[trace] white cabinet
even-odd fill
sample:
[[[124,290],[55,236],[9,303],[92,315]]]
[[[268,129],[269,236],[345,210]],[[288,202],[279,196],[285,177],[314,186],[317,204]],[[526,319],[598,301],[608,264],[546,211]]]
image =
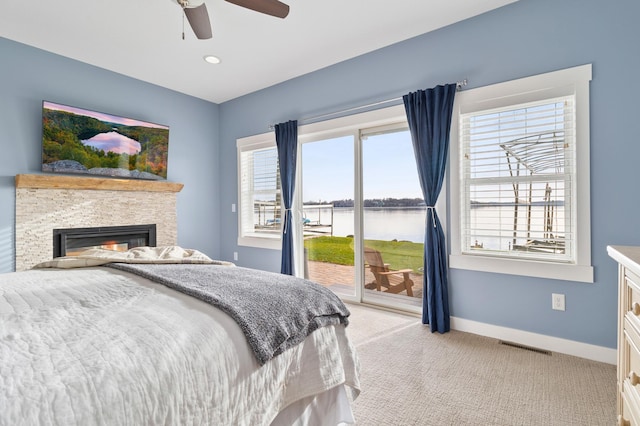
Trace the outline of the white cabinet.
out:
[[[620,246],[609,246],[607,250],[609,255],[619,263],[618,278],[618,341],[617,380],[617,409],[619,425],[640,425],[640,247]]]

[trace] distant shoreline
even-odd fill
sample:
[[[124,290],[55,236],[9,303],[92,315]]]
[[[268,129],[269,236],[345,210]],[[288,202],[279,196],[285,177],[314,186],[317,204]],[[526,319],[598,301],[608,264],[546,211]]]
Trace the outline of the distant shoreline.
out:
[[[535,207],[543,207],[547,206],[560,207],[564,207],[564,201],[547,202],[539,201],[541,202],[521,203],[510,202],[492,203],[494,202],[484,203],[472,202],[470,207],[473,208],[502,207],[509,207],[513,206],[526,207],[530,206]],[[398,210],[403,209],[427,209],[426,205],[422,204],[423,205],[397,206],[364,206],[363,209],[377,209],[381,210],[394,209]],[[322,209],[327,210],[332,208],[331,203],[318,205],[314,204],[304,204],[302,208],[314,209]],[[335,206],[334,204],[333,209],[354,209],[354,206]]]

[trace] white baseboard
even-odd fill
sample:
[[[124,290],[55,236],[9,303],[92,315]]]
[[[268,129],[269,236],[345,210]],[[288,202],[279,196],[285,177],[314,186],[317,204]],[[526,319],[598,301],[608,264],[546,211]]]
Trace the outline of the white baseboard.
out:
[[[617,362],[617,351],[615,349],[569,340],[525,331],[499,326],[474,321],[455,317],[451,317],[450,320],[451,329],[480,335],[555,352],[574,356],[615,365]]]

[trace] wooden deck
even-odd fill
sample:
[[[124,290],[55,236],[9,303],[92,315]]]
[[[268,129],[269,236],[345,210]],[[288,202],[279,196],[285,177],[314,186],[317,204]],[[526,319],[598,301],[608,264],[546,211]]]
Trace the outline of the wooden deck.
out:
[[[355,272],[353,266],[332,264],[331,263],[308,261],[308,279],[316,282],[326,287],[329,287],[338,285],[342,287],[355,287]],[[423,276],[420,274],[412,274],[410,276],[414,283],[413,290],[413,298],[422,298]],[[367,268],[365,271],[365,284],[374,281],[373,275]],[[400,293],[402,294],[406,296],[406,293]],[[374,290],[365,290],[368,291],[376,291]]]

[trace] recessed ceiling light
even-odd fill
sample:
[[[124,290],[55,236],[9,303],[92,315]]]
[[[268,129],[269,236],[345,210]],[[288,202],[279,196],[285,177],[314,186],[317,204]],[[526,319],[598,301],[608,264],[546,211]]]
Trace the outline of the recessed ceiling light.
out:
[[[206,55],[208,56],[204,56],[204,60],[209,63],[214,64],[218,64],[222,61],[217,57],[212,55]]]

